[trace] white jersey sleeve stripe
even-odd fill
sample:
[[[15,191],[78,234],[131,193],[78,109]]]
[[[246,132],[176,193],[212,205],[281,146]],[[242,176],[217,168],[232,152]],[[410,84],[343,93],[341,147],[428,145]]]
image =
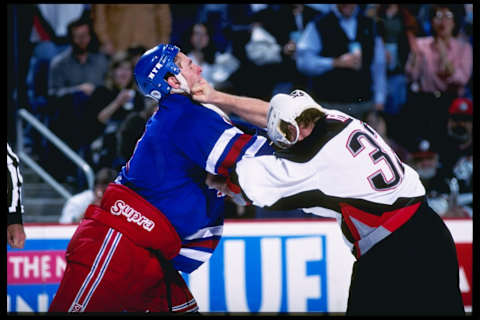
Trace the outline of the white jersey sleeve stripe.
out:
[[[188,248],[181,248],[179,254],[180,255],[184,256],[191,259],[204,262],[208,260],[210,257],[212,253]]]
[[[256,140],[255,141],[246,151],[244,155],[244,157],[253,157],[267,141],[267,140],[265,137],[261,136],[256,136]]]
[[[192,240],[206,238],[214,236],[221,236],[223,232],[223,225],[218,225],[220,226],[207,227],[199,230],[193,234],[185,238],[185,240]]]

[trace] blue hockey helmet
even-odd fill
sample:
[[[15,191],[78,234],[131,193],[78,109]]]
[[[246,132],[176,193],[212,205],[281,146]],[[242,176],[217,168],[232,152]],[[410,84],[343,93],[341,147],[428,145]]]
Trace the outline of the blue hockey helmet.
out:
[[[167,73],[171,73],[177,76],[180,72],[180,68],[173,62],[180,49],[176,46],[168,44],[160,44],[144,53],[138,61],[135,67],[134,73],[137,84],[140,90],[144,95],[152,98],[158,101],[164,96],[170,94],[171,87],[164,78]]]

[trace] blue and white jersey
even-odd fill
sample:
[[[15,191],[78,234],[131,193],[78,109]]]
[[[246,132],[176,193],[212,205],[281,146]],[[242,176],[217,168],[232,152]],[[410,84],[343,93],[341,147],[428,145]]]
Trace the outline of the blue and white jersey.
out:
[[[176,230],[182,240],[182,247],[178,256],[172,260],[176,269],[189,273],[209,259],[222,234],[223,223],[224,197],[217,195],[217,190],[208,188],[205,183],[206,173],[228,176],[236,162],[243,157],[247,157],[274,153],[264,136],[248,135],[232,125],[230,121],[211,109],[192,101],[190,97],[177,94],[173,94],[160,101],[158,110],[147,122],[145,132],[138,142],[131,158],[122,169],[117,182],[129,187],[164,213]]]

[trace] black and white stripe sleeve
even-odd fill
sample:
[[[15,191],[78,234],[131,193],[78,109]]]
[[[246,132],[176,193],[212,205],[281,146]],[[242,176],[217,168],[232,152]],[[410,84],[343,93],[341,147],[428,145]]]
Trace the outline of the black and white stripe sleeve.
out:
[[[23,179],[19,169],[19,160],[16,154],[12,150],[7,142],[7,204],[8,208],[7,219],[7,225],[16,224],[23,224],[22,214],[24,213],[24,209],[22,201],[22,187]]]

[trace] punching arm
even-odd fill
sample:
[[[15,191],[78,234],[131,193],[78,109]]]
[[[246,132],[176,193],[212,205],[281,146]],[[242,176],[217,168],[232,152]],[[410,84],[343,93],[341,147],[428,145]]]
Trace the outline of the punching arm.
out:
[[[203,103],[210,103],[217,106],[227,113],[233,113],[245,120],[261,128],[265,128],[267,125],[266,119],[269,106],[268,102],[255,98],[245,97],[228,94],[216,90],[203,79],[201,82],[193,86],[192,91],[192,98],[197,101]]]

